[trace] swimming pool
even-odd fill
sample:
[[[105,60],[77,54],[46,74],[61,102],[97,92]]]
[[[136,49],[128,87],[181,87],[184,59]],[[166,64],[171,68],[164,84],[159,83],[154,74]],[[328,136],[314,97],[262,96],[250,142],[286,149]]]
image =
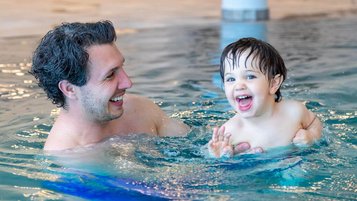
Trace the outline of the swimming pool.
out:
[[[118,36],[118,45],[126,59],[126,68],[134,83],[130,92],[150,97],[171,116],[182,119],[193,128],[190,134],[183,138],[157,138],[139,134],[124,138],[115,137],[93,147],[80,149],[70,153],[63,153],[63,158],[46,156],[42,151],[42,147],[57,112],[27,72],[30,66],[29,61],[30,53],[40,36],[33,36],[1,39],[0,88],[0,182],[0,200],[119,200],[161,200],[169,199],[204,200],[354,200],[357,192],[356,161],[357,108],[356,104],[357,62],[355,56],[357,52],[357,17],[355,17],[320,19],[298,19],[241,24],[221,23],[139,30]],[[296,99],[305,102],[308,108],[315,112],[324,123],[324,138],[312,147],[301,148],[291,147],[273,150],[265,154],[240,156],[230,159],[210,159],[205,156],[204,147],[211,136],[211,127],[222,123],[233,114],[221,88],[218,72],[218,59],[222,47],[233,38],[243,36],[247,34],[265,39],[278,49],[285,60],[288,68],[288,77],[282,91],[284,98]]]

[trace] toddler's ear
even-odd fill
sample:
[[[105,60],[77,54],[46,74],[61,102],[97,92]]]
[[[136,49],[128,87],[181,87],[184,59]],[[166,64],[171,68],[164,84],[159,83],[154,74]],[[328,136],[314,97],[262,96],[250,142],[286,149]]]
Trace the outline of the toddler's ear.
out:
[[[278,74],[271,80],[270,87],[270,92],[271,94],[275,94],[276,92],[280,87],[283,81],[283,76],[279,74]]]

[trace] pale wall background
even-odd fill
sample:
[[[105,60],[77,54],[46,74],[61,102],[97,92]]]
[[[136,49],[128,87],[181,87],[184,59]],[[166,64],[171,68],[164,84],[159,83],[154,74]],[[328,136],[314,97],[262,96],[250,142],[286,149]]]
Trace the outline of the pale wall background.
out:
[[[116,26],[122,29],[139,28],[152,28],[164,26],[172,26],[186,24],[203,23],[214,20],[220,20],[221,5],[221,0],[0,0],[0,37],[12,37],[28,35],[42,35],[54,26],[64,21],[93,21],[107,19],[113,21]],[[357,14],[357,0],[268,0],[270,11],[271,20],[279,20],[300,17],[337,17]]]

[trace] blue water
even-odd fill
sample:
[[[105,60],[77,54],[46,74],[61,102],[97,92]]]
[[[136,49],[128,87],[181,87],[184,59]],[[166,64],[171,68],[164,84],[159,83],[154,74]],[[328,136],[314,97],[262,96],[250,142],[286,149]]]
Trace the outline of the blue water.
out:
[[[141,134],[125,137],[114,137],[95,146],[64,153],[57,157],[47,155],[41,150],[58,111],[50,102],[28,73],[31,53],[40,36],[0,39],[0,200],[165,200],[169,199],[188,200],[356,200],[357,186],[356,170],[357,96],[357,61],[357,16],[352,17],[321,19],[296,19],[255,23],[230,23],[226,22],[155,29],[145,29],[119,36],[118,45],[126,58],[126,68],[134,83],[134,87],[129,92],[146,96],[152,99],[169,115],[182,120],[191,126],[192,130],[186,138],[159,138]],[[279,50],[288,68],[288,76],[282,91],[284,98],[300,100],[324,122],[323,138],[313,146],[300,148],[293,146],[272,150],[264,154],[239,156],[232,158],[217,159],[207,158],[204,145],[211,139],[211,126],[220,125],[230,117],[232,113],[223,93],[218,72],[219,55],[223,46],[241,36],[253,36],[266,40]]]

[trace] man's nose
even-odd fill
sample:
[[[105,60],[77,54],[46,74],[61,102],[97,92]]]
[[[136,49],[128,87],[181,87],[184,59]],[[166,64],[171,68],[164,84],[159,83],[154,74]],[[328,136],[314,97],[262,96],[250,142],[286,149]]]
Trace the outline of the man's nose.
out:
[[[130,78],[128,76],[124,70],[122,70],[119,74],[118,90],[119,89],[127,89],[132,87],[132,82]]]

